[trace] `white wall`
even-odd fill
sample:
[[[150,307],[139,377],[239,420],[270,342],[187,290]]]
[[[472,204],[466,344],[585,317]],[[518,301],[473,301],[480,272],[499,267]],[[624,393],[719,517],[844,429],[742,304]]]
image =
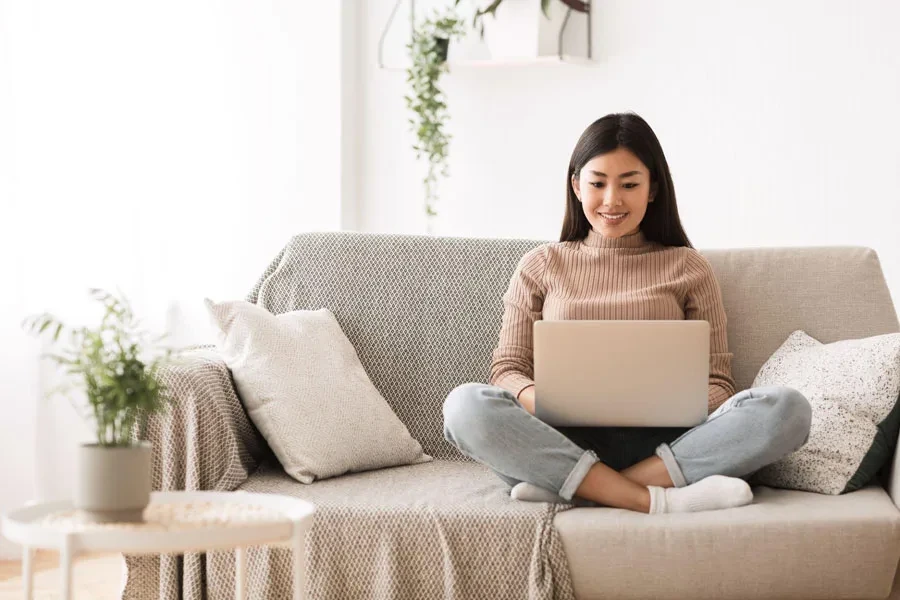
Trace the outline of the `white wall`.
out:
[[[27,314],[48,310],[75,324],[96,322],[97,311],[87,299],[87,287],[122,287],[147,325],[157,331],[168,329],[175,344],[214,340],[202,303],[204,295],[217,300],[243,298],[274,255],[291,235],[305,231],[337,229],[354,216],[355,149],[340,122],[350,98],[341,85],[342,73],[352,73],[355,43],[351,34],[355,21],[343,15],[341,3],[251,2],[208,0],[165,0],[140,4],[113,0],[0,0],[0,281],[0,391],[1,513],[31,499],[66,498],[71,491],[71,448],[92,434],[63,399],[47,404],[41,397],[51,378],[46,366],[39,372],[36,342],[23,334],[18,323]],[[13,547],[0,541],[0,556],[9,555]]]
[[[22,314],[24,290],[13,283],[21,279],[21,268],[17,258],[17,206],[12,203],[13,178],[11,137],[13,130],[10,79],[4,76],[8,71],[10,63],[8,37],[4,35],[5,18],[0,10],[0,207],[2,211],[0,218],[0,322],[0,365],[4,365],[0,377],[0,482],[0,512],[4,512],[29,499],[33,494],[36,453],[35,431],[36,421],[36,406],[29,395],[32,391],[27,383],[37,378],[37,361],[22,358],[37,353],[37,343],[26,336],[11,316]],[[8,542],[0,538],[0,559],[10,557],[16,548]]]
[[[884,0],[722,2],[718,0],[594,0],[594,48],[599,61],[595,67],[545,66],[457,69],[444,78],[451,115],[450,178],[443,187],[439,232],[451,235],[558,239],[564,210],[565,172],[574,143],[587,125],[609,112],[632,110],[643,116],[657,132],[672,169],[682,222],[697,248],[853,244],[867,245],[878,250],[897,307],[900,303],[900,45],[895,26],[900,20],[900,3]],[[375,50],[392,1],[364,3],[362,92],[364,124],[361,178],[361,228],[368,231],[424,233],[421,186],[406,121],[404,72],[377,70]],[[393,52],[408,27],[398,16]]]

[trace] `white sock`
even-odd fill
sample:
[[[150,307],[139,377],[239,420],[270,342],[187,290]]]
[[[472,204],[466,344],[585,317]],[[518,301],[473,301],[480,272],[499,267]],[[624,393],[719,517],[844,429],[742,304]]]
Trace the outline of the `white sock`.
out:
[[[729,477],[720,475],[714,475],[705,478],[693,484],[680,488],[664,488],[656,486],[648,486],[651,498],[650,514],[692,512],[730,508],[749,504],[753,499],[753,493],[748,483],[740,478]]]
[[[577,506],[597,506],[597,504],[589,500],[574,496],[571,501],[565,499],[552,491],[527,482],[521,482],[511,489],[510,496],[515,499],[522,501],[542,502],[575,504]]]

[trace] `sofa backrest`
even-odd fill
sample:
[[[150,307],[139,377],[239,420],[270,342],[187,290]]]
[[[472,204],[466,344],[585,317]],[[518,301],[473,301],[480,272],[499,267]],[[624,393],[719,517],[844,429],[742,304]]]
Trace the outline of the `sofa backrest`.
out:
[[[442,404],[450,390],[463,382],[488,380],[491,354],[497,344],[502,312],[502,298],[520,256],[543,241],[532,240],[461,238],[350,232],[318,232],[295,235],[268,267],[246,299],[276,314],[301,309],[330,308],[355,348],[370,378],[426,452],[439,459],[470,460],[443,439]],[[760,366],[794,329],[802,329],[823,343],[900,331],[900,326],[875,250],[863,247],[835,246],[699,250],[711,262],[722,290],[728,324],[729,350],[734,353],[732,368],[738,392],[750,386]]]

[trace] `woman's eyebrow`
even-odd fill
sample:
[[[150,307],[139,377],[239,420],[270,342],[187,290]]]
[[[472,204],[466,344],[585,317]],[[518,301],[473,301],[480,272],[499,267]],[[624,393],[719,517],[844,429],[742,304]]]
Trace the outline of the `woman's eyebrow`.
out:
[[[640,171],[631,171],[620,174],[620,178],[630,177],[631,176],[640,174]],[[606,177],[607,175],[602,172],[592,170],[591,173],[597,176],[601,176]]]

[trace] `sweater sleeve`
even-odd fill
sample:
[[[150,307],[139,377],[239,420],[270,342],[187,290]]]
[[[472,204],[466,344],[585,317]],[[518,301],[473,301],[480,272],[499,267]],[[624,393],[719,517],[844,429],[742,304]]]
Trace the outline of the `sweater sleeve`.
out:
[[[684,277],[687,285],[684,310],[686,319],[706,320],[710,325],[710,370],[708,390],[708,409],[710,413],[735,394],[735,383],[732,376],[731,369],[733,354],[728,351],[727,332],[727,319],[719,285],[711,265],[705,257],[695,250],[689,250],[685,266]]]
[[[543,282],[547,261],[547,246],[543,245],[531,250],[521,258],[513,274],[507,290],[502,299],[504,307],[498,345],[492,354],[492,361],[490,369],[490,384],[498,386],[514,394],[517,398],[522,390],[534,384],[533,376],[533,322],[541,319],[545,290]]]

